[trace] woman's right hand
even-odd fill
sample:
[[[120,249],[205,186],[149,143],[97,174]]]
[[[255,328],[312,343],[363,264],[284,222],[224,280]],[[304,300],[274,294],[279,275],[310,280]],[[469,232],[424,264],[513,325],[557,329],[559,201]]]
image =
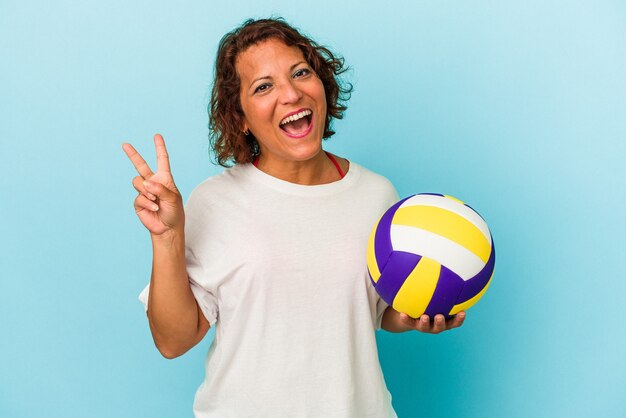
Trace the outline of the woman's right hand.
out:
[[[163,137],[159,134],[154,134],[154,140],[157,158],[157,170],[155,174],[133,146],[127,143],[123,144],[123,149],[140,175],[132,179],[132,184],[139,193],[134,202],[135,211],[140,220],[153,236],[160,236],[170,232],[181,232],[184,228],[184,209],[181,195],[175,184],[170,171],[169,159]]]

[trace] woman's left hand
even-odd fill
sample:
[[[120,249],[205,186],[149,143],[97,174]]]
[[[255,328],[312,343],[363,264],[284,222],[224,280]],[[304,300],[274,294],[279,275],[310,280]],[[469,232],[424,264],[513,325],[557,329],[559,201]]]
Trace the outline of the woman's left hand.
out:
[[[464,322],[466,315],[464,311],[458,313],[449,319],[445,319],[444,315],[437,314],[432,321],[429,316],[425,314],[417,318],[412,318],[407,314],[398,312],[390,306],[384,313],[381,327],[386,330],[392,332],[403,332],[412,330],[416,330],[423,333],[436,334],[455,328],[460,327]]]
[[[407,327],[425,333],[436,334],[455,328],[460,327],[463,323],[465,319],[465,313],[463,311],[448,319],[445,319],[444,315],[437,314],[432,322],[428,315],[422,315],[421,317],[414,319],[403,313],[400,313],[401,320],[405,323]]]

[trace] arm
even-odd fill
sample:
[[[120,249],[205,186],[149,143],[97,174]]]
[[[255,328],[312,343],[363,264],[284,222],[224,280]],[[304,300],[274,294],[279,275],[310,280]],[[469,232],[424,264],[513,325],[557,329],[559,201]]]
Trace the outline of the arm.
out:
[[[140,220],[149,231],[152,240],[153,254],[152,272],[147,313],[150,327],[157,348],[167,358],[172,358],[182,355],[200,341],[209,329],[209,324],[200,309],[192,293],[186,270],[184,227],[184,210],[181,196],[175,185],[170,171],[168,154],[162,136],[156,134],[154,138],[157,155],[157,172],[153,173],[145,161],[129,143],[122,146],[124,150],[139,173],[133,180],[133,185],[139,193],[134,203],[136,213]]]
[[[432,322],[428,315],[423,315],[419,318],[414,319],[404,313],[401,313],[388,306],[383,314],[381,328],[393,333],[397,333],[415,330],[425,333],[437,334],[447,330],[459,327],[462,325],[465,319],[465,312],[461,311],[452,318],[445,320],[444,316],[440,314],[435,316]]]
[[[164,357],[171,359],[182,355],[203,339],[210,327],[209,323],[201,311],[192,293],[186,271],[184,237],[184,233],[180,231],[162,236],[152,236],[153,254],[153,262],[147,314],[153,338],[156,346]]]

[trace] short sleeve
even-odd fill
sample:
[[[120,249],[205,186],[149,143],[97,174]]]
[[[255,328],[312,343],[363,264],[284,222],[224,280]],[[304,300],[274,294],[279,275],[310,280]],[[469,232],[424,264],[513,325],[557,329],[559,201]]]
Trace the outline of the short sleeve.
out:
[[[205,273],[201,264],[188,246],[186,249],[186,257],[187,271],[192,292],[201,310],[212,327],[217,322],[218,313],[218,301],[216,297],[213,293],[201,286],[196,278],[202,277]]]
[[[218,314],[217,305],[217,301],[214,295],[204,289],[199,285],[190,279],[190,286],[193,294],[203,314],[212,327],[216,323]],[[144,305],[145,312],[147,311],[150,285],[148,283],[138,296],[139,301]]]
[[[144,287],[144,288],[139,295],[138,299],[144,306],[145,311],[147,312],[148,306],[149,288],[149,284]]]
[[[380,330],[382,325],[382,319],[385,311],[389,305],[381,298],[379,296],[378,299],[376,306],[376,330]]]
[[[186,256],[187,272],[192,292],[203,314],[212,327],[217,320],[218,312],[218,303],[214,294],[205,289],[193,279],[195,277],[199,277],[202,273],[202,267],[190,249],[186,247]],[[150,286],[149,283],[141,292],[138,298],[147,312]]]

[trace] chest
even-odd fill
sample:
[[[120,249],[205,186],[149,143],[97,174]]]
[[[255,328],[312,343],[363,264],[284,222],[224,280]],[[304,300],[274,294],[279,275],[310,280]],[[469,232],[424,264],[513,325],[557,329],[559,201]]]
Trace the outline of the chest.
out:
[[[324,202],[289,198],[278,201],[251,200],[246,210],[245,222],[239,224],[239,230],[232,232],[228,241],[229,252],[241,255],[232,262],[243,265],[242,269],[228,269],[235,272],[221,283],[219,289],[224,309],[229,307],[235,310],[257,308],[265,313],[275,310],[292,314],[304,309],[318,309],[326,304],[350,305],[356,294],[362,294],[368,285],[368,280],[365,257],[367,241],[372,226],[379,215],[365,211],[353,211],[349,202],[338,200]]]

